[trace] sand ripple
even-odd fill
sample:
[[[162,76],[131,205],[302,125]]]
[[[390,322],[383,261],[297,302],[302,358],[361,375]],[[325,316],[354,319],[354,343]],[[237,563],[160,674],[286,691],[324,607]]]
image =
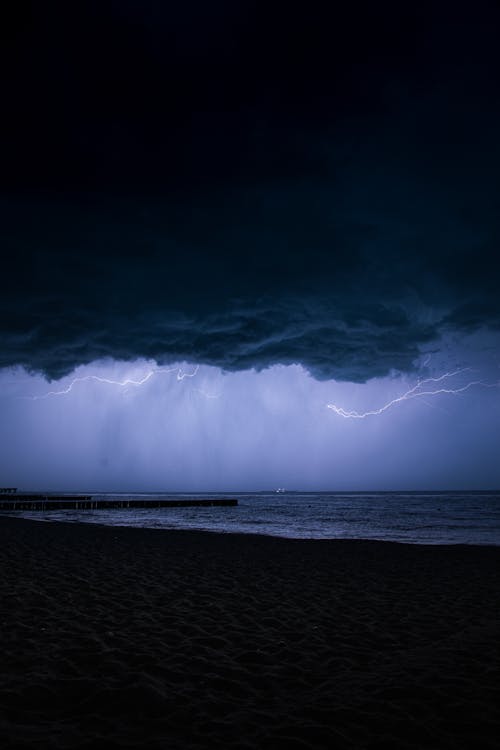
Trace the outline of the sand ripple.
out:
[[[500,735],[499,622],[500,548],[420,547],[373,542],[307,542],[260,537],[37,523],[4,518],[0,520],[1,608],[0,747],[5,748],[263,748],[371,748],[497,748]]]

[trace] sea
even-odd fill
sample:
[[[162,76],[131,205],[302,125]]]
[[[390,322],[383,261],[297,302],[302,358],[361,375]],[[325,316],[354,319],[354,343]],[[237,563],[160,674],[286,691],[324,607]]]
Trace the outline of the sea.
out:
[[[60,510],[14,513],[8,514],[50,522],[66,522],[163,529],[205,530],[210,532],[258,534],[300,539],[367,539],[416,544],[441,544],[500,545],[500,491],[454,492],[290,492],[280,490],[254,493],[169,493],[133,494],[119,493],[93,494],[94,499],[151,499],[160,497],[182,500],[202,498],[236,498],[239,505],[232,507],[200,507],[145,509]]]

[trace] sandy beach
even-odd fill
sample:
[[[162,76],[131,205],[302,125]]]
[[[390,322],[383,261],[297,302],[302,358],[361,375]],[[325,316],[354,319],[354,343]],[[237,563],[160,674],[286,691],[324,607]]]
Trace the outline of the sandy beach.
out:
[[[424,547],[377,542],[299,541],[266,537],[46,523],[0,518],[1,608],[0,747],[5,748],[269,748],[437,748],[497,748],[500,741],[500,687],[499,664],[500,624],[500,547]]]

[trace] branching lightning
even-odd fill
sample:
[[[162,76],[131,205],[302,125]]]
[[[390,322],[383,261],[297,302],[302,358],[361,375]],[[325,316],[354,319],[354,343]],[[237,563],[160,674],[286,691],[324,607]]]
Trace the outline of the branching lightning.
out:
[[[177,380],[181,381],[187,378],[193,378],[198,373],[199,365],[195,365],[193,372],[186,372],[180,367],[163,368],[163,367],[150,369],[142,378],[138,379],[127,378],[123,380],[115,380],[92,374],[75,378],[70,382],[68,386],[60,390],[49,391],[41,395],[30,396],[26,397],[35,400],[40,400],[55,396],[63,396],[69,394],[78,384],[91,381],[125,388],[129,386],[140,387],[150,380],[155,375],[160,374],[177,373]]]
[[[451,395],[457,395],[465,392],[474,387],[493,388],[500,388],[500,381],[493,383],[489,383],[479,380],[470,381],[463,385],[455,388],[444,386],[445,382],[471,369],[469,368],[462,368],[451,372],[447,372],[437,377],[433,377],[420,380],[411,388],[401,395],[391,400],[379,408],[361,412],[353,410],[348,410],[331,403],[327,404],[327,408],[333,410],[337,415],[347,419],[363,419],[370,416],[377,416],[388,410],[397,404],[406,401],[418,398],[425,398],[444,394]],[[433,388],[431,384],[440,384],[444,385]]]
[[[332,403],[325,405],[337,415],[345,419],[363,419],[373,416],[378,416],[400,403],[419,398],[429,406],[435,406],[429,399],[441,395],[459,395],[477,387],[484,388],[500,388],[500,380],[492,383],[477,379],[453,386],[453,379],[471,370],[471,368],[460,368],[438,376],[418,380],[416,384],[400,395],[392,399],[379,407],[362,412],[354,410],[350,410]],[[51,390],[39,395],[31,395],[18,397],[36,401],[58,396],[65,396],[69,394],[80,384],[87,382],[93,382],[125,389],[129,387],[138,388],[144,385],[156,375],[175,373],[177,381],[182,381],[186,378],[194,378],[199,370],[199,365],[195,365],[192,371],[188,372],[179,366],[169,367],[156,367],[149,369],[143,376],[136,378],[128,377],[121,380],[90,374],[73,378],[67,386],[58,390]],[[214,392],[208,392],[202,388],[195,388],[191,391],[199,393],[208,399],[218,399],[221,394]]]

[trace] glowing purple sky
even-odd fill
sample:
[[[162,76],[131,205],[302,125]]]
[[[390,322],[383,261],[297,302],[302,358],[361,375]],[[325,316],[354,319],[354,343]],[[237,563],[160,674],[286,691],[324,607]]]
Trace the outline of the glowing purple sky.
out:
[[[461,342],[462,364],[471,368],[448,379],[446,388],[460,389],[478,380],[493,387],[474,386],[455,395],[442,394],[398,402],[380,414],[361,419],[345,419],[328,408],[328,403],[359,412],[377,409],[414,387],[419,377],[438,377],[449,368],[452,352],[422,356],[420,374],[373,379],[364,384],[315,380],[300,366],[275,366],[264,370],[223,374],[218,368],[185,364],[160,368],[153,362],[102,362],[79,368],[71,376],[52,383],[19,369],[1,371],[0,474],[4,483],[25,488],[164,491],[253,490],[281,487],[312,490],[487,488],[500,486],[498,451],[500,400],[498,364],[492,356],[493,338],[486,349],[485,339]],[[443,385],[429,383],[426,391]]]

